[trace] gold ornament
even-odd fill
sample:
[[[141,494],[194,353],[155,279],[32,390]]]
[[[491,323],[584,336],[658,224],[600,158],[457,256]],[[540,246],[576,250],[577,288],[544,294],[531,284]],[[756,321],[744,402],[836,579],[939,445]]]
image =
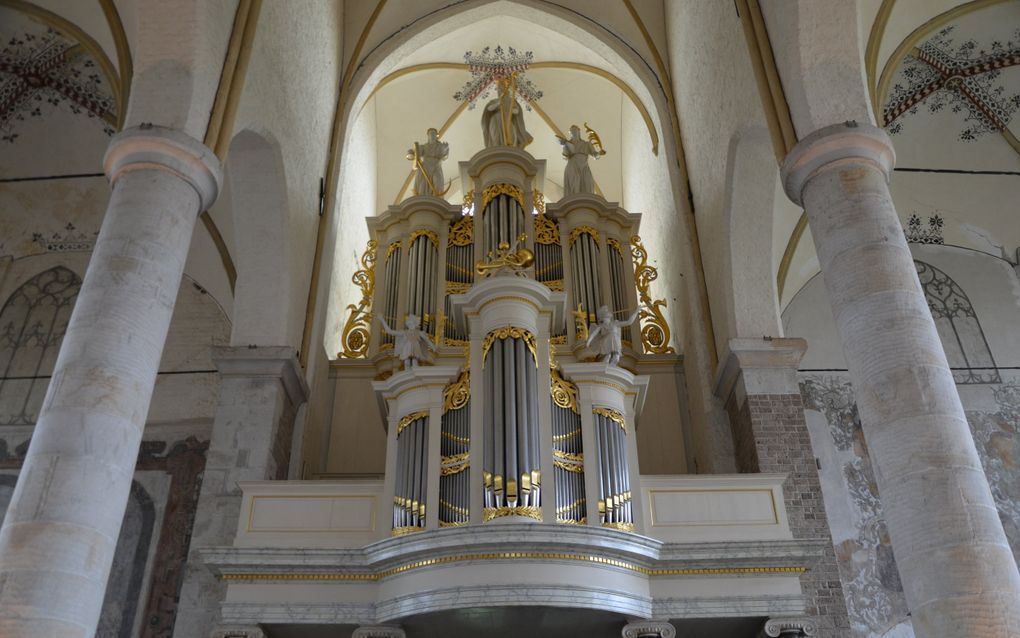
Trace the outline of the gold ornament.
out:
[[[402,432],[405,429],[415,421],[422,418],[426,418],[430,415],[428,411],[418,411],[407,415],[402,418],[399,423],[397,432],[399,436]]]
[[[504,183],[498,183],[486,187],[483,192],[483,209],[497,196],[503,194],[508,195],[517,201],[523,210],[526,208],[523,193],[521,189],[515,185]]]
[[[607,237],[606,242],[607,245],[614,248],[622,255],[623,250],[620,241],[615,238]]]
[[[459,220],[451,225],[448,241],[451,246],[464,246],[473,244],[473,217],[465,215]]]
[[[504,269],[509,269],[517,273],[531,266],[535,260],[534,252],[525,247],[516,248],[512,250],[508,242],[501,241],[495,253],[490,251],[488,257],[490,261],[477,261],[475,270],[480,275],[489,276],[494,271],[498,272]],[[517,238],[516,245],[520,245],[527,237],[523,233]]]
[[[650,291],[651,282],[658,278],[657,268],[648,265],[648,254],[639,235],[633,235],[630,239],[635,282],[641,307],[639,316],[641,337],[645,353],[654,354],[672,354],[676,352],[670,344],[670,330],[661,309],[667,305],[664,299],[653,300]]]
[[[377,240],[369,240],[361,259],[362,268],[356,271],[352,277],[352,281],[361,289],[362,297],[358,305],[350,304],[346,307],[350,313],[342,328],[341,341],[342,350],[337,355],[342,358],[363,358],[367,356],[370,334],[371,309],[375,283],[375,276],[374,269],[377,258],[378,244]]]
[[[511,516],[522,516],[531,518],[542,521],[542,511],[540,507],[530,506],[518,506],[516,507],[504,507],[484,508],[483,513],[483,522],[487,522],[496,518]]]
[[[530,331],[518,327],[507,326],[507,327],[495,329],[487,334],[483,341],[483,365],[495,339],[501,339],[514,338],[523,339],[536,361],[537,368],[537,343],[535,337]]]
[[[423,236],[428,238],[435,246],[439,246],[439,239],[437,233],[430,229],[417,229],[410,234],[408,245],[412,245],[417,238]]]
[[[443,395],[443,407],[444,413],[464,407],[470,399],[470,371],[466,367],[461,373],[456,381],[447,386],[444,390]]]
[[[627,431],[625,419],[621,413],[613,409],[598,407],[593,408],[593,413],[602,416],[611,420],[622,428],[625,433]]]
[[[535,231],[535,240],[537,244],[546,245],[559,245],[560,241],[559,230],[557,222],[549,218],[543,211],[538,214],[534,219]]]
[[[600,240],[600,235],[597,229],[587,225],[582,225],[572,230],[569,235],[569,244],[572,245],[578,238],[582,234],[587,234],[593,238],[596,244],[598,244]]]
[[[553,400],[556,405],[565,409],[569,409],[575,413],[579,413],[578,404],[578,392],[575,385],[565,380],[561,375],[557,367],[551,367],[550,371],[551,381],[550,393]]]
[[[537,211],[539,216],[544,216],[545,210],[544,194],[540,191],[535,190],[533,193],[534,209]]]

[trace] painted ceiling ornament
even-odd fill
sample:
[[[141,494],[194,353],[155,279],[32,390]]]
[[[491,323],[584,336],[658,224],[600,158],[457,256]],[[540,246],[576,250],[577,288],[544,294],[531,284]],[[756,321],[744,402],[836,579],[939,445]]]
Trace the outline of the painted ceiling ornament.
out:
[[[16,127],[30,118],[41,118],[57,109],[65,109],[74,114],[83,114],[92,119],[98,120],[107,134],[112,136],[117,121],[115,99],[95,60],[84,52],[82,47],[53,28],[39,26],[44,31],[24,33],[10,38],[0,46],[0,142],[14,143],[19,136]]]
[[[497,96],[486,103],[482,115],[483,136],[486,147],[501,146],[526,147],[533,139],[525,127],[522,108],[518,100],[522,101],[525,109],[530,110],[530,103],[542,98],[542,94],[524,74],[533,59],[533,52],[519,52],[512,47],[492,49],[486,46],[480,53],[466,52],[464,58],[472,77],[453,97],[458,101],[467,102],[470,108],[474,108],[478,100],[489,98],[492,87],[496,87]]]
[[[891,135],[903,132],[903,118],[917,113],[922,102],[932,114],[947,111],[964,115],[963,128],[957,136],[963,141],[972,141],[985,134],[1003,132],[1020,107],[1020,93],[1009,92],[1002,77],[1002,69],[1020,64],[1020,29],[1009,42],[995,41],[983,49],[972,38],[957,44],[953,37],[955,26],[951,25],[937,32],[906,57],[899,73],[901,80],[893,85],[889,98],[883,109],[883,124]]]
[[[928,218],[928,228],[923,228],[921,219],[917,214],[911,214],[908,219],[907,226],[904,231],[907,242],[911,243],[928,244],[936,244],[940,245],[944,244],[943,231],[944,221],[940,215],[934,214]]]

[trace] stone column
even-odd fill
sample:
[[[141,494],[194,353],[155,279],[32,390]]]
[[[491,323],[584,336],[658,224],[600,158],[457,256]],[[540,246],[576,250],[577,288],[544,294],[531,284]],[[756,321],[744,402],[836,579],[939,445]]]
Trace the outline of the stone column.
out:
[[[806,604],[805,613],[817,617],[818,635],[826,638],[846,635],[849,631],[849,620],[824,505],[820,480],[804,412],[797,376],[798,365],[807,348],[806,340],[797,338],[755,339],[730,339],[728,357],[723,361],[716,387],[716,394],[723,402],[730,417],[739,471],[750,473],[781,473],[787,475],[783,487],[784,503],[790,529],[795,539],[824,541],[824,556],[799,578]]]
[[[781,171],[787,196],[805,208],[846,358],[896,558],[916,636],[1020,636],[1020,577],[1005,536],[939,337],[919,284],[913,261],[887,186],[895,155],[887,134],[873,127],[850,122],[821,129],[804,138],[789,155]]]
[[[7,637],[91,637],[96,629],[158,368],[197,215],[215,201],[221,181],[220,165],[211,150],[181,132],[149,125],[121,132],[111,143],[103,163],[113,189],[97,241],[0,535],[0,635]]]
[[[648,620],[631,622],[625,625],[621,632],[622,638],[676,638],[676,630],[674,626],[667,621]]]
[[[220,397],[214,421],[196,513],[187,566],[174,628],[174,636],[185,638],[208,635],[218,621],[220,608],[226,588],[202,563],[197,554],[197,548],[232,545],[236,534],[241,505],[241,481],[286,480],[290,455],[294,420],[298,407],[305,402],[308,392],[294,349],[287,346],[256,347],[227,346],[213,348],[213,360],[221,375]]]

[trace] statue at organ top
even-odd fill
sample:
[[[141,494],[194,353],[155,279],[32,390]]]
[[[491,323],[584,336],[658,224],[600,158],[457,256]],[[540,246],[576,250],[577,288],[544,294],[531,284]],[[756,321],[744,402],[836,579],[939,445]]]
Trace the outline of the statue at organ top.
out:
[[[441,198],[449,189],[449,185],[444,189],[445,184],[442,163],[449,155],[449,143],[439,141],[437,128],[429,128],[427,132],[428,141],[424,143],[415,142],[406,157],[413,162],[415,173],[413,188],[414,195],[432,195]]]
[[[578,193],[595,193],[595,183],[588,162],[588,157],[598,157],[605,155],[605,151],[596,132],[585,124],[588,134],[588,139],[582,139],[579,127],[573,124],[570,128],[570,138],[556,137],[563,148],[563,156],[567,161],[564,173],[563,189],[566,196]]]
[[[511,146],[519,148],[523,148],[532,142],[533,138],[526,129],[520,104],[518,103],[513,90],[514,79],[512,75],[509,79],[501,79],[497,81],[498,87],[498,97],[488,102],[485,107],[482,114],[482,125],[485,148],[496,146]]]
[[[523,75],[533,57],[531,51],[521,53],[510,47],[506,49],[498,46],[493,50],[486,46],[480,53],[467,52],[464,57],[473,78],[453,96],[455,100],[467,102],[473,109],[478,99],[487,97],[495,84],[497,96],[485,104],[481,120],[484,143],[485,147],[506,146],[524,148],[533,140],[524,123],[523,109],[531,110],[529,104],[541,97],[542,93]]]

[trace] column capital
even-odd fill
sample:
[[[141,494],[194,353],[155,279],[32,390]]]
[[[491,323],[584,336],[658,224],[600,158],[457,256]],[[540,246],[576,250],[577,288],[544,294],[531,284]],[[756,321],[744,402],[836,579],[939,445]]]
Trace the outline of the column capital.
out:
[[[352,634],[352,638],[405,638],[405,631],[399,627],[391,626],[363,626],[356,629]]]
[[[759,635],[763,638],[790,638],[815,636],[817,633],[817,623],[811,618],[770,618],[764,625]]]
[[[624,626],[621,635],[625,638],[675,638],[676,634],[676,630],[674,626],[667,621],[645,620],[631,622]]]
[[[213,151],[199,141],[180,131],[160,126],[144,124],[121,131],[115,136],[108,147],[104,159],[104,170],[112,186],[125,173],[138,170],[161,170],[171,173],[191,185],[200,198],[200,212],[208,209],[218,196],[223,180],[221,163]]]
[[[807,342],[801,338],[777,338],[765,339],[738,338],[730,340],[728,345],[729,353],[719,370],[714,393],[725,401],[742,375],[747,394],[787,394],[799,392],[796,379],[796,373],[800,362],[807,348]]]
[[[890,138],[883,130],[868,124],[861,124],[851,121],[846,123],[829,126],[815,131],[800,141],[788,154],[781,169],[782,182],[787,195],[795,204],[802,205],[802,195],[804,187],[811,178],[830,167],[848,163],[869,165],[880,171],[888,181],[890,173],[895,163],[895,152]]]
[[[294,349],[288,346],[213,346],[212,351],[213,362],[221,376],[246,377],[271,377],[280,379],[293,406],[299,406],[307,400],[309,391]]]

